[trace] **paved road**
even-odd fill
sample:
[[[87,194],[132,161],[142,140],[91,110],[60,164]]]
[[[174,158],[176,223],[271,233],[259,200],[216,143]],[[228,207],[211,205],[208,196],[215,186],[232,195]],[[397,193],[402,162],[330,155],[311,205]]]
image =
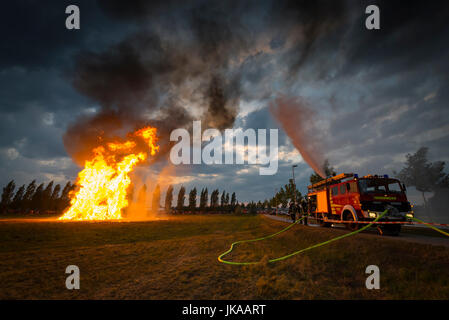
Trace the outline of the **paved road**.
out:
[[[401,241],[405,241],[415,243],[428,244],[438,246],[444,246],[449,248],[449,238],[444,238],[421,235],[417,234],[401,233],[400,235],[395,237],[389,236],[385,236],[385,238],[393,240]],[[271,219],[289,223],[293,222],[289,217],[285,216],[277,216],[265,214],[264,216]],[[376,230],[372,229],[373,230],[368,230],[363,232],[363,236],[381,237]],[[345,227],[341,225],[337,225],[332,227],[340,230]],[[307,224],[311,227],[315,227],[319,228],[319,225],[315,224]]]

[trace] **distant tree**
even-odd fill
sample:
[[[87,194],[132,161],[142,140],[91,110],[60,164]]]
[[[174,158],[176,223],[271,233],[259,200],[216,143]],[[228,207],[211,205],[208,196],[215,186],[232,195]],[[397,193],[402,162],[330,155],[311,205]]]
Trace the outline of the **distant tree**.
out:
[[[434,162],[432,163],[427,160],[428,148],[422,146],[415,154],[406,154],[406,161],[405,166],[399,173],[395,172],[393,173],[407,186],[414,186],[422,195],[424,204],[427,208],[427,200],[425,196],[425,192],[432,192],[441,187],[449,187],[449,175],[443,172],[445,163],[441,161]]]
[[[127,193],[128,195],[128,200],[130,204],[134,199],[135,189],[135,188],[134,184],[131,182],[128,187]]]
[[[200,209],[204,210],[207,206],[208,200],[208,189],[206,188],[201,192],[200,203]]]
[[[270,199],[270,207],[277,208],[279,206],[279,202],[276,195],[274,197]]]
[[[40,206],[42,210],[49,210],[51,205],[50,200],[51,202],[51,197],[53,190],[53,186],[54,182],[52,181],[50,181],[43,191],[42,196],[41,202]]]
[[[178,193],[177,204],[177,208],[178,210],[182,210],[184,208],[185,196],[185,187],[183,186],[182,185]]]
[[[289,198],[288,198],[286,193],[283,187],[281,187],[277,195],[276,195],[280,204],[281,204],[282,208],[286,208],[288,206]]]
[[[225,205],[228,206],[229,204],[230,199],[229,194],[230,193],[226,193],[225,201]]]
[[[58,201],[58,210],[60,211],[64,211],[70,204],[70,194],[73,189],[74,191],[75,185],[68,181],[64,187],[61,193],[60,197]]]
[[[223,207],[225,206],[225,200],[226,194],[224,190],[223,190],[220,201],[220,206]]]
[[[55,212],[58,208],[58,205],[59,195],[61,187],[60,184],[57,184],[54,188],[50,198],[50,210],[55,210]]]
[[[173,196],[173,187],[174,186],[170,185],[167,190],[166,193],[164,205],[166,212],[169,212],[171,208],[172,204]]]
[[[29,183],[26,189],[25,193],[23,197],[22,202],[23,209],[28,210],[31,208],[31,204],[32,198],[35,192],[36,188],[36,180],[33,180],[33,181]]]
[[[197,190],[195,186],[189,193],[189,207],[190,209],[194,209],[196,208],[197,196]]]
[[[220,190],[216,189],[211,193],[210,206],[211,208],[215,208],[218,207],[219,203],[219,191]]]
[[[234,191],[231,196],[231,203],[230,203],[232,208],[234,209],[236,206],[237,204],[236,195]]]
[[[329,161],[326,159],[322,167],[324,172],[326,176],[326,178],[332,176],[336,175],[336,173],[333,167],[330,167]],[[318,173],[314,172],[310,177],[310,183],[313,184],[318,182],[324,180]]]
[[[147,210],[147,188],[146,184],[143,184],[140,188],[137,194],[137,199],[135,203],[134,204],[134,208],[137,208],[138,211],[141,212],[142,215],[149,215],[149,213]]]
[[[203,209],[202,207],[202,203],[204,196],[204,188],[202,188],[200,192],[199,205],[199,209]]]
[[[14,180],[11,180],[3,189],[0,205],[1,211],[4,212],[9,209],[14,195],[15,184]]]
[[[242,207],[240,205],[236,205],[234,208],[233,212],[236,214],[242,214]]]
[[[127,199],[127,207],[123,208],[122,211],[122,215],[127,218],[130,212],[130,206],[134,199],[134,195],[135,189],[134,184],[131,182],[128,187],[127,190],[126,201]]]
[[[31,201],[31,207],[33,210],[40,211],[42,210],[43,195],[44,187],[44,183],[41,183],[36,189]]]
[[[18,190],[12,199],[11,208],[15,210],[19,210],[23,208],[23,200],[25,192],[25,185],[22,185]]]
[[[301,200],[302,196],[300,192],[296,189],[296,186],[292,178],[291,180],[290,178],[289,183],[284,186],[285,193],[285,197],[290,201],[293,201],[297,203],[299,203]]]
[[[141,188],[139,190],[137,197],[137,203],[144,205],[146,205],[147,188],[146,184],[143,184]]]
[[[61,190],[61,186],[62,185],[58,184],[54,187],[52,194],[51,193],[51,198],[52,200],[57,199],[59,198],[59,194]]]
[[[286,208],[288,205],[290,201],[296,201],[297,204],[301,201],[302,197],[301,193],[297,190],[293,180],[294,179],[290,179],[288,184],[287,184],[280,188],[278,192],[269,200],[266,200],[266,207],[272,207],[277,208],[281,204],[282,208]]]
[[[159,184],[157,184],[154,191],[153,190],[152,203],[152,210],[156,212],[159,210],[160,204],[160,188]]]
[[[263,208],[269,208],[269,202],[266,198],[263,203]]]
[[[257,213],[257,205],[253,202],[255,201],[251,201],[247,206],[248,209],[248,213],[253,214]]]

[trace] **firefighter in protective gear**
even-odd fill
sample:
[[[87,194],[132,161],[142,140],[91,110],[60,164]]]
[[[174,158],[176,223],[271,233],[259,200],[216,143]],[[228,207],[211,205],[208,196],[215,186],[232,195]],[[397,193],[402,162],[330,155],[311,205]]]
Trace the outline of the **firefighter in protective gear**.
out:
[[[296,220],[296,207],[293,201],[291,201],[290,204],[289,209],[289,213],[291,218],[293,222],[293,224]]]

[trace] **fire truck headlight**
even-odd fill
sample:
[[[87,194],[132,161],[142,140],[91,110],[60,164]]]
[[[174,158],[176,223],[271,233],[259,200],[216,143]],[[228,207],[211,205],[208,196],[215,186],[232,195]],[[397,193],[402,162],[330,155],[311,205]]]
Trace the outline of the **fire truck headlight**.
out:
[[[369,212],[369,217],[372,218],[376,218],[377,216],[378,215],[374,212]]]

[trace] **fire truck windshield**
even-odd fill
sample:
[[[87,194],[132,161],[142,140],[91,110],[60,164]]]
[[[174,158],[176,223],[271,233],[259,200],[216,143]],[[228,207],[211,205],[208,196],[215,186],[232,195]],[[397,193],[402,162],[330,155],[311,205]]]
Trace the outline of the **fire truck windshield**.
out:
[[[400,184],[396,181],[389,181],[382,179],[360,179],[359,182],[360,193],[402,193],[402,190]]]

